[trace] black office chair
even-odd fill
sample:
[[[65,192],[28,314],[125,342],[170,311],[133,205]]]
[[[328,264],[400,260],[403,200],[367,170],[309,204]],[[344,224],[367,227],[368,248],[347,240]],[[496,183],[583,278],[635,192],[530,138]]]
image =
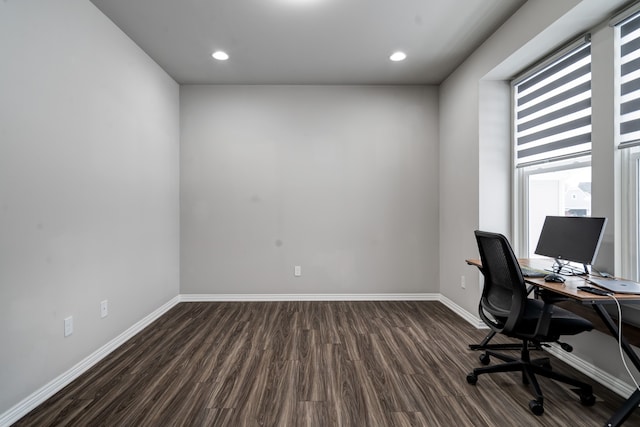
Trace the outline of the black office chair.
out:
[[[522,372],[522,382],[533,386],[535,399],[528,403],[533,414],[540,415],[544,412],[542,392],[536,378],[539,375],[574,386],[582,404],[589,407],[596,402],[591,386],[578,380],[552,371],[545,359],[531,360],[529,352],[530,342],[541,343],[557,341],[561,335],[573,335],[594,329],[591,322],[571,312],[540,300],[528,298],[527,288],[516,258],[507,239],[502,234],[475,231],[484,275],[484,288],[479,306],[480,317],[493,331],[521,340],[520,359],[490,350],[485,351],[486,360],[481,357],[482,364],[489,363],[489,354],[507,363],[473,369],[467,376],[468,384],[476,384],[480,374],[503,372]]]

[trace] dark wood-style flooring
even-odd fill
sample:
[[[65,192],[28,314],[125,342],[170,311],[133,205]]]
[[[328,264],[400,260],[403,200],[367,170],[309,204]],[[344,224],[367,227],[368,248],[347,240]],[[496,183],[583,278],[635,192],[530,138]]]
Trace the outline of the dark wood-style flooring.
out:
[[[569,388],[546,379],[540,379],[545,395],[545,412],[540,418],[529,411],[528,402],[533,398],[518,374],[508,373],[481,376],[476,386],[467,384],[466,375],[473,367],[480,366],[477,353],[467,349],[468,343],[479,342],[486,332],[474,328],[438,302],[278,302],[181,303],[18,422],[18,426],[348,426],[600,426],[622,402],[622,398],[594,383],[597,402],[593,407],[584,407]],[[585,378],[553,357],[554,369]],[[640,425],[640,410],[627,421],[627,425]]]

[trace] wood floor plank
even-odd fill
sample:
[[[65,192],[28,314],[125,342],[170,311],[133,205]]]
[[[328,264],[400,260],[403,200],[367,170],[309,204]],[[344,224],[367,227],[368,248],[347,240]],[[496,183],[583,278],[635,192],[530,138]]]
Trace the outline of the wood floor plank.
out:
[[[342,345],[325,345],[324,360],[327,371],[324,373],[327,377],[327,397],[329,418],[327,424],[333,426],[356,426],[364,420],[366,415],[366,409],[363,395],[361,392],[355,369],[355,362],[349,359],[347,352]]]
[[[359,384],[359,389],[364,401],[364,411],[365,417],[360,420],[364,425],[371,426],[386,426],[390,424],[391,413],[384,409],[383,399],[385,398],[378,393],[379,390],[373,380],[363,361],[354,361],[355,374]]]
[[[220,409],[207,409],[206,408],[203,423],[198,425],[205,426],[241,426],[241,424],[238,424],[235,419],[238,411],[233,409],[225,408]]]
[[[301,334],[299,350],[299,377],[297,395],[298,400],[303,401],[326,401],[326,391],[325,377],[324,373],[326,369],[323,362],[320,331],[311,329],[313,330],[303,330]]]
[[[269,350],[258,353],[259,362],[256,375],[244,400],[240,402],[239,406],[235,408],[233,423],[220,425],[260,425],[258,420],[263,418],[263,409],[260,404],[265,401],[265,394],[269,393],[268,387],[270,384],[268,375],[270,366],[277,358],[274,358]]]
[[[427,420],[422,413],[418,412],[395,412],[391,414],[392,418],[392,422],[393,426],[398,427],[426,427],[430,425]]]
[[[257,421],[259,425],[276,426],[289,426],[296,425],[296,410],[298,401],[296,396],[299,362],[297,361],[275,361],[268,368],[266,389],[258,403],[259,408]]]
[[[580,427],[600,426],[622,402],[622,398],[594,383],[597,404],[584,408],[570,388],[547,379],[540,380],[545,396],[545,414],[538,417],[529,412],[528,403],[532,397],[528,386],[522,384],[520,375],[508,373],[481,376],[476,386],[466,384],[466,374],[479,364],[478,353],[467,350],[468,343],[480,341],[486,332],[474,329],[439,302],[384,301],[328,302],[290,301],[286,302],[258,302],[180,303],[15,424],[19,426],[275,426],[494,426],[498,425],[543,426],[571,425]],[[554,369],[593,383],[577,372],[551,356]],[[627,420],[627,425],[640,425],[640,410]],[[496,337],[494,342],[508,342],[505,337]]]
[[[297,415],[296,426],[301,427],[309,427],[320,426],[324,424],[328,418],[327,408],[325,402],[319,402],[299,401],[296,411]]]
[[[217,364],[216,369],[216,378],[214,382],[214,388],[207,405],[208,408],[234,408],[236,404],[235,398],[237,398],[238,389],[245,386],[247,381],[251,381],[254,377],[246,377],[242,376],[243,371],[246,372],[251,370],[251,365],[257,363],[256,357],[251,354],[252,347],[252,343],[247,334],[235,335],[233,343],[229,346],[224,358],[220,359],[221,363]],[[257,351],[262,352],[262,348]]]

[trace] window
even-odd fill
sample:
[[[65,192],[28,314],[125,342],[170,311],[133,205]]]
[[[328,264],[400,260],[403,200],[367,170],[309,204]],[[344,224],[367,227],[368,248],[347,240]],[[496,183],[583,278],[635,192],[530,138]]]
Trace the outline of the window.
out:
[[[540,64],[527,71],[513,82],[514,162],[516,167],[517,193],[517,225],[518,249],[521,256],[532,257],[546,215],[591,216],[591,55],[589,37],[586,36]]]
[[[526,236],[526,257],[535,257],[534,253],[545,217],[549,215],[558,216],[591,216],[591,166],[588,158],[567,162],[560,162],[520,169],[520,181],[522,186],[523,204],[526,208],[526,221],[522,222],[526,225],[522,231]]]
[[[622,227],[626,232],[621,233],[622,255],[621,259],[622,275],[640,281],[640,214],[639,210],[640,202],[639,198],[640,184],[640,13],[635,13],[619,22],[615,26],[617,77],[617,108],[616,121],[618,146],[621,152],[621,178],[623,195],[622,200]]]

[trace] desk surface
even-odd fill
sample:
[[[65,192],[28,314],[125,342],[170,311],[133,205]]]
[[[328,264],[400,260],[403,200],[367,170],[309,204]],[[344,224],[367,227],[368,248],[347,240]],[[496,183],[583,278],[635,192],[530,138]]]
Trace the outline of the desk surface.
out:
[[[583,291],[577,289],[578,286],[596,286],[590,283],[582,276],[564,276],[566,280],[564,283],[545,282],[544,278],[525,277],[525,281],[542,289],[547,289],[556,293],[566,296],[582,303],[588,304],[612,302],[610,297],[596,295]],[[543,270],[549,266],[548,260],[529,259],[519,259],[520,264],[531,268]],[[640,302],[640,295],[614,293],[615,298],[622,302]],[[481,267],[481,261],[478,259],[467,259],[466,262],[477,267]]]

